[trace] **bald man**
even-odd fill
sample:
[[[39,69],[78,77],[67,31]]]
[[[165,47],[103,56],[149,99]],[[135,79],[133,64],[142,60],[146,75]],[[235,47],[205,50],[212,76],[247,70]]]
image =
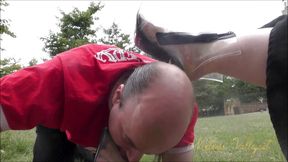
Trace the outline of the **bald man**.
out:
[[[267,94],[269,113],[282,151],[288,160],[288,104],[287,100],[288,94],[288,73],[287,68],[288,57],[287,47],[288,49],[287,33],[288,15],[282,15],[263,26],[262,28],[254,30],[236,36],[233,32],[218,34],[203,34],[197,36],[182,32],[169,32],[165,29],[154,25],[138,15],[137,20],[137,25],[135,43],[139,48],[158,59],[165,62],[171,62],[179,66],[184,70],[191,80],[196,80],[207,74],[215,72],[220,73],[237,78],[262,87],[267,87]]]
[[[192,85],[186,74],[176,66],[161,62],[157,62],[152,59],[136,53],[125,51],[114,46],[89,44],[62,53],[56,56],[51,60],[39,65],[27,68],[1,78],[1,101],[0,105],[1,117],[1,131],[10,129],[17,130],[30,129],[38,125],[37,130],[37,137],[34,147],[34,162],[40,162],[74,161],[75,156],[84,152],[86,161],[94,161],[93,153],[100,144],[103,131],[107,127],[120,155],[115,160],[112,154],[103,158],[107,161],[139,161],[144,153],[160,155],[164,161],[191,161],[194,136],[194,128],[197,117],[197,107],[194,102]]]
[[[175,146],[183,136],[192,116],[193,99],[191,83],[187,76],[178,68],[166,64],[158,63],[152,63],[135,70],[126,82],[127,87],[123,84],[118,85],[112,97],[112,103],[109,121],[109,129],[116,144],[125,146],[129,156],[129,154],[137,153],[158,154],[162,153]],[[136,161],[140,159],[136,157],[133,159],[129,159],[129,161]],[[124,139],[120,137],[125,137]]]

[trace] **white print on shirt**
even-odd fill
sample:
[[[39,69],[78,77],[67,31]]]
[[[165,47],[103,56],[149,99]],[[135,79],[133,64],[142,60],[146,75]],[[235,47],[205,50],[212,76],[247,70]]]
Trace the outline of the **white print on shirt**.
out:
[[[113,63],[117,62],[121,62],[133,60],[137,60],[138,62],[138,57],[131,52],[125,51],[123,49],[117,48],[109,48],[105,50],[103,50],[101,51],[96,53],[95,58],[100,61],[105,63],[106,62],[113,62]],[[107,57],[102,57],[105,56]]]

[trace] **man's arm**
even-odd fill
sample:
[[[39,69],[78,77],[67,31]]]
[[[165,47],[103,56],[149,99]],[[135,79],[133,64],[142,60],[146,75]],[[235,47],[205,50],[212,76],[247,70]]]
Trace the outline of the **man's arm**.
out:
[[[1,89],[0,98],[0,131],[9,130],[9,129],[16,130],[21,130],[30,129],[34,127],[39,124],[43,124],[52,128],[56,128],[61,121],[62,112],[61,107],[63,104],[63,95],[64,97],[62,66],[60,61],[57,57],[42,64],[22,69],[18,71],[0,78],[0,85]]]

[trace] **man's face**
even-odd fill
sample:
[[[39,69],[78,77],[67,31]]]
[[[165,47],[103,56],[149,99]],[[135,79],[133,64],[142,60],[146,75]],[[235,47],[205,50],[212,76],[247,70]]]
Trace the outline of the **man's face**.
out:
[[[123,158],[124,158],[129,161],[140,161],[141,158],[143,154],[135,145],[127,133],[127,128],[124,123],[126,123],[128,118],[131,113],[132,115],[131,108],[132,106],[126,107],[128,106],[122,107],[120,107],[120,101],[118,105],[118,103],[114,104],[111,110],[109,120],[109,130],[112,137],[115,143],[119,146],[119,150]]]
[[[140,161],[141,158],[143,154],[140,150],[136,148],[133,142],[129,136],[126,132],[126,127],[124,127],[126,124],[127,120],[132,113],[131,110],[133,110],[133,106],[131,106],[136,104],[134,103],[130,103],[128,107],[127,105],[121,107],[121,102],[120,97],[122,93],[123,87],[118,87],[114,95],[113,104],[113,105],[110,112],[109,121],[109,130],[112,137],[114,141],[119,148],[120,154],[121,152],[122,157],[129,161]],[[130,100],[133,101],[135,100]]]
[[[161,86],[152,86],[152,87],[140,95],[137,95],[130,98],[120,107],[120,99],[118,104],[114,104],[113,108],[111,109],[109,121],[109,130],[113,139],[130,161],[139,161],[143,153],[148,154],[159,154],[164,152],[176,145],[184,134],[190,120],[191,112],[181,112],[181,109],[171,113],[170,110],[178,106],[190,106],[192,111],[192,102],[183,101],[173,94],[165,92],[166,90],[161,89]],[[183,93],[183,95],[187,95],[187,93]],[[165,95],[162,94],[163,90]]]

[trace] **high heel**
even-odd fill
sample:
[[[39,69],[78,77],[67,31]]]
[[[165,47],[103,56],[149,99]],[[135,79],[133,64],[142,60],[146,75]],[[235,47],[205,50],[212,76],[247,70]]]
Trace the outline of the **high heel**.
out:
[[[152,41],[148,39],[143,30],[144,25],[147,23],[148,23],[138,12],[137,14],[136,28],[135,37],[135,45],[142,50],[147,53],[151,55],[156,59],[165,62],[169,62],[176,65],[177,66],[182,69],[184,69],[183,64],[182,64],[180,59],[174,56],[170,53],[165,50],[159,46],[157,42],[152,42]]]

